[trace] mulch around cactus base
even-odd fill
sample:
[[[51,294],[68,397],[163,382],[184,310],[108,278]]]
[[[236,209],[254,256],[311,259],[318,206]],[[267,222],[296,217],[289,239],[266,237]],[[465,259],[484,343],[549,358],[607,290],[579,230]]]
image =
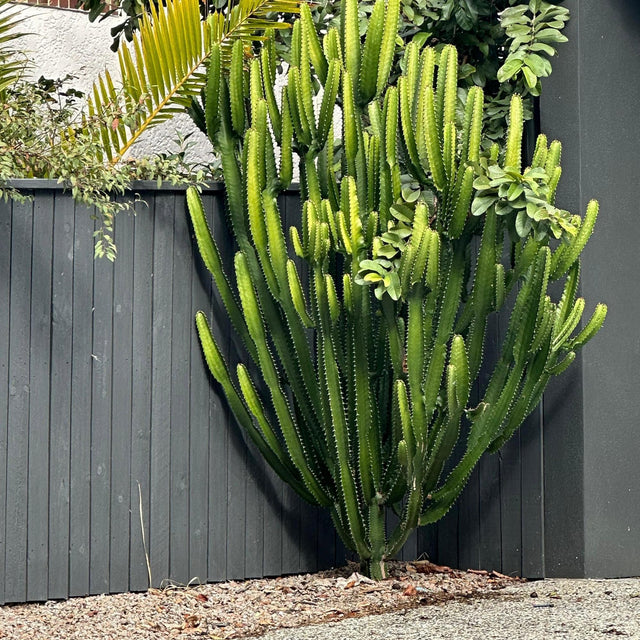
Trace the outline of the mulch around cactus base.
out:
[[[39,640],[76,638],[85,640],[98,639],[139,640],[177,638],[186,640],[199,638],[226,639],[260,635],[268,631],[418,607],[455,599],[485,596],[519,580],[495,572],[457,571],[425,561],[389,563],[389,579],[376,583],[358,574],[354,565],[320,573],[202,585],[191,587],[171,586],[161,590],[153,589],[147,592],[75,598],[65,601],[0,607],[0,638]]]

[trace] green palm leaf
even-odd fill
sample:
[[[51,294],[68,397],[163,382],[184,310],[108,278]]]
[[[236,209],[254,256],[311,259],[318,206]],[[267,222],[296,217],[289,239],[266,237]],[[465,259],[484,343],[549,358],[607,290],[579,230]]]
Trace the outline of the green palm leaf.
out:
[[[240,0],[233,6],[211,14],[205,22],[201,20],[198,0],[169,0],[164,7],[157,8],[151,3],[151,13],[143,17],[139,33],[135,35],[131,44],[118,50],[122,88],[116,88],[108,71],[98,78],[94,85],[89,107],[90,115],[97,115],[106,121],[101,132],[105,155],[112,164],[120,161],[144,131],[189,108],[195,95],[199,95],[206,82],[203,66],[209,58],[212,42],[220,43],[223,69],[230,62],[232,45],[238,39],[248,42],[264,39],[263,31],[268,28],[289,28],[287,23],[274,21],[273,14],[298,13],[301,0]]]
[[[15,57],[18,52],[10,45],[24,34],[15,31],[15,27],[23,20],[17,18],[17,11],[15,11],[13,6],[9,6],[8,0],[0,0],[0,92],[1,92],[16,81],[21,75],[25,68],[26,62]]]

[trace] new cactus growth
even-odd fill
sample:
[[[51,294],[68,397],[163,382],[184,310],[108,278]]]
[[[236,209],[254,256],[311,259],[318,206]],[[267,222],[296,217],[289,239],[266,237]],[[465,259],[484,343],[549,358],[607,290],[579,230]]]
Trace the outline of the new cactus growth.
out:
[[[188,192],[188,203],[200,251],[254,368],[229,369],[202,312],[195,318],[206,359],[233,412],[275,471],[307,501],[327,508],[345,545],[359,555],[363,570],[377,580],[385,576],[385,560],[397,553],[415,528],[438,520],[451,508],[483,452],[498,450],[537,404],[550,378],[562,372],[603,323],[607,308],[599,304],[583,330],[578,329],[585,301],[576,297],[580,254],[592,231],[599,207],[592,201],[583,220],[555,207],[554,196],[559,176],[560,147],[540,136],[531,168],[521,169],[522,102],[514,96],[506,143],[482,154],[483,92],[475,87],[458,110],[457,51],[449,45],[439,51],[408,44],[398,86],[388,86],[400,0],[377,0],[366,37],[360,41],[355,0],[347,0],[340,31],[332,27],[320,43],[305,5],[294,28],[292,62],[280,102],[273,95],[275,64],[271,40],[258,59],[247,60],[236,42],[228,75],[222,72],[216,44],[209,59],[206,104],[208,134],[222,155],[230,223],[238,248],[232,273],[225,272],[197,192]],[[495,369],[475,402],[471,400],[481,366],[488,316],[500,312],[509,314],[508,328]],[[301,224],[284,229],[276,198],[292,182],[293,153],[299,158],[302,207]],[[385,530],[385,510],[391,506],[402,514],[394,530]],[[547,292],[550,281],[565,279],[564,294],[554,302]],[[320,104],[314,100],[314,75],[324,91]],[[333,113],[341,109],[340,137]]]

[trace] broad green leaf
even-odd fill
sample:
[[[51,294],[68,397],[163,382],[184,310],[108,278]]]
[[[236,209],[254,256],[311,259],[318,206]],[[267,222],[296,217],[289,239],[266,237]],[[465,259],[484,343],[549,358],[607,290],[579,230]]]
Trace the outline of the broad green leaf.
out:
[[[145,131],[190,107],[193,97],[200,94],[206,83],[203,65],[207,64],[212,41],[220,44],[222,66],[228,68],[233,43],[238,39],[247,42],[262,38],[262,33],[269,28],[286,28],[288,24],[270,19],[274,13],[298,13],[300,0],[239,0],[237,4],[209,15],[206,22],[201,21],[199,0],[168,0],[166,6],[158,7],[151,2],[151,13],[142,16],[140,32],[134,35],[132,44],[120,50],[119,57],[122,88],[105,84],[106,73],[96,81],[89,109],[94,113],[103,115],[118,109],[122,102],[137,105],[137,116],[133,123],[125,118],[115,118],[105,126],[107,135],[103,136],[106,157],[114,164],[121,160]]]

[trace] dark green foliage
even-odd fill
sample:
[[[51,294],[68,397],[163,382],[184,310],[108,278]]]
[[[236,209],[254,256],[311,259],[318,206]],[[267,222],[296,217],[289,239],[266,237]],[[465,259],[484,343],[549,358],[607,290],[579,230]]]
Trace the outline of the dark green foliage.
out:
[[[510,128],[503,144],[483,153],[483,91],[477,87],[469,92],[462,110],[458,110],[459,53],[450,45],[438,51],[412,43],[405,49],[403,75],[390,87],[391,64],[366,65],[372,48],[384,63],[394,45],[388,30],[375,26],[362,41],[353,0],[347,0],[341,30],[330,29],[320,48],[314,45],[312,20],[306,11],[294,28],[293,61],[280,108],[270,103],[265,57],[227,75],[211,65],[209,86],[219,86],[219,120],[213,143],[221,150],[230,222],[238,247],[233,274],[224,272],[197,193],[189,192],[189,207],[200,249],[253,366],[229,371],[202,312],[197,315],[198,329],[210,371],[224,390],[234,414],[281,477],[309,501],[327,507],[342,541],[359,556],[364,570],[377,579],[385,576],[384,561],[397,553],[415,527],[436,521],[450,509],[482,454],[506,442],[538,402],[549,379],[569,365],[576,352],[601,326],[607,309],[600,304],[585,329],[572,338],[584,310],[584,300],[576,297],[579,255],[593,229],[598,205],[590,203],[585,219],[566,216],[553,207],[560,146],[540,138],[532,168],[521,170],[523,105],[520,96],[510,102]],[[494,371],[472,407],[470,389],[478,384],[488,317],[497,311],[509,315],[508,329]],[[291,181],[291,148],[299,157],[302,203],[301,223],[284,230],[275,198]],[[331,100],[314,107],[311,64]],[[547,293],[549,282],[567,275],[563,297],[554,303]],[[385,531],[385,510],[391,506],[402,514],[396,528]],[[335,140],[334,103],[342,105],[341,135]],[[283,154],[279,170],[274,166],[278,143]],[[386,12],[399,11],[399,3],[389,0]]]
[[[551,69],[550,58],[556,54],[556,44],[566,41],[562,31],[569,16],[568,11],[560,5],[562,0],[551,1],[533,0],[522,2],[515,0],[399,0],[399,9],[397,34],[405,46],[414,39],[421,46],[428,44],[438,50],[447,44],[455,45],[459,53],[461,89],[466,92],[473,86],[482,86],[487,100],[485,142],[500,140],[505,133],[511,95],[517,93],[525,97],[524,112],[527,119],[532,117],[532,97],[540,94],[540,79],[550,75]],[[142,14],[150,11],[153,0],[125,0],[119,4],[126,19],[112,30],[115,51],[122,33],[129,41],[140,26]],[[320,0],[311,4],[309,14],[317,32],[323,34],[332,26],[339,26],[343,20],[342,2],[338,0]],[[357,22],[359,35],[376,34],[385,20],[381,11],[375,16],[375,0],[363,0],[357,4]],[[277,50],[280,58],[289,62],[296,49],[287,30],[277,33]],[[78,6],[89,10],[90,19],[95,20],[106,7],[104,0],[79,0]],[[201,0],[200,9],[203,17],[228,5],[227,0],[212,2]],[[393,84],[401,72],[401,56],[396,56],[390,77]],[[374,47],[363,42],[364,52],[370,57],[363,57],[363,66],[369,64]],[[319,78],[323,83],[325,70],[317,67],[313,58],[318,49],[310,53]],[[372,87],[362,87],[367,98]],[[390,32],[396,33],[391,24]]]

